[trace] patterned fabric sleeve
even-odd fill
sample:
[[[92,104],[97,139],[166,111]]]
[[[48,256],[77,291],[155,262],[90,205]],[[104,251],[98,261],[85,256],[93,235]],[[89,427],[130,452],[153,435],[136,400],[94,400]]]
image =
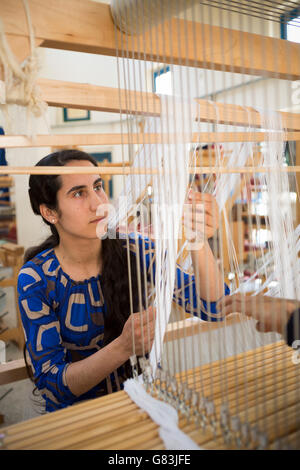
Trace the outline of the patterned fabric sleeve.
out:
[[[175,286],[173,296],[173,300],[188,313],[198,317],[206,321],[217,321],[222,319],[218,316],[216,308],[216,302],[209,302],[199,297],[196,291],[195,276],[186,272],[177,264],[176,271]],[[145,258],[146,262],[148,279],[152,275],[152,278],[155,283],[155,247],[154,242],[146,238],[139,237],[139,253],[142,266]],[[224,295],[230,295],[230,290],[226,284],[224,284]],[[135,252],[136,250],[135,241],[131,239],[132,246],[135,246]]]
[[[216,307],[216,302],[210,302],[199,297],[196,291],[195,276],[184,271],[181,267],[177,266],[176,271],[176,285],[174,291],[173,300],[180,306],[184,308],[186,312],[198,317],[206,321],[217,321],[223,319],[218,314]],[[230,290],[226,284],[224,284],[224,295],[230,295]]]
[[[51,407],[57,410],[57,403],[62,407],[68,406],[73,403],[76,398],[72,393],[66,384],[65,375],[66,369],[68,365],[65,358],[65,350],[62,346],[60,331],[60,324],[53,307],[46,295],[47,282],[42,272],[39,268],[32,263],[28,263],[21,270],[18,277],[19,306],[25,335],[27,353],[29,354],[32,369],[36,384],[47,404],[47,411],[51,411]]]

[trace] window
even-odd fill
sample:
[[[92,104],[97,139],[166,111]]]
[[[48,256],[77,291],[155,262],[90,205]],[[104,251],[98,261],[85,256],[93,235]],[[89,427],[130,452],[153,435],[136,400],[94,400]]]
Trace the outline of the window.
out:
[[[281,37],[284,39],[295,42],[300,43],[300,8],[297,8],[293,10],[286,14],[281,16]]]
[[[88,110],[77,109],[69,108],[63,108],[63,118],[64,122],[76,121],[89,120],[90,120],[90,111]]]
[[[172,83],[172,73],[169,66],[167,66],[155,72],[154,72],[153,76],[154,82],[154,92],[160,94],[164,94],[171,95],[173,90]]]

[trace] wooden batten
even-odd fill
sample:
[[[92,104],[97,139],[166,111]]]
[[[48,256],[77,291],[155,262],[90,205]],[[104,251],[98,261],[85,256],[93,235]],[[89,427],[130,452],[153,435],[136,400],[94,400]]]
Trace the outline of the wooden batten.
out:
[[[14,185],[14,179],[13,181],[12,177],[4,176],[0,176],[0,188],[4,188],[13,187]]]
[[[16,167],[8,166],[0,166],[0,174],[21,175],[32,175],[30,174],[41,175],[86,174],[95,174],[95,167],[58,166],[49,166],[45,167],[37,166],[30,166],[24,167],[20,166]],[[273,167],[253,166],[249,166],[230,168],[222,166],[216,166],[212,167],[208,166],[196,167],[192,166],[189,170],[190,174],[243,174],[266,173],[273,172],[300,173],[300,166],[289,166],[277,168]],[[153,168],[133,167],[121,164],[120,165],[111,167],[99,165],[97,171],[97,173],[104,175],[154,175],[159,173],[158,169]]]
[[[242,106],[231,104],[221,103],[204,100],[197,100],[199,107],[198,111],[199,115],[196,119],[206,122],[238,126],[244,126],[258,128],[265,125],[261,121],[261,113],[254,108],[246,106]],[[291,113],[279,111],[278,112],[281,118],[282,128],[286,130],[300,130],[300,115],[295,113]]]
[[[159,116],[160,114],[160,100],[158,96],[153,93],[149,93],[126,90],[120,90],[116,88],[99,86],[88,84],[38,78],[37,83],[41,93],[41,98],[50,106],[100,111],[104,112]]]
[[[144,134],[136,133],[130,134],[114,133],[102,134],[91,133],[87,134],[68,134],[46,135],[38,135],[33,138],[22,135],[6,135],[0,136],[0,148],[23,148],[46,147],[69,147],[103,145],[119,145],[138,144],[136,145],[150,144],[171,143],[177,141],[178,137],[171,134]],[[300,132],[274,132],[270,133],[266,132],[203,132],[195,133],[187,140],[191,143],[199,144],[209,144],[231,142],[249,142],[280,141],[300,141]]]
[[[174,341],[194,335],[224,327],[224,322],[198,322],[194,323],[184,320],[179,321],[168,324],[164,340],[166,342]],[[0,364],[0,385],[7,384],[26,379],[29,377],[24,359],[22,358]],[[226,321],[226,326],[242,322],[240,314],[232,314]]]
[[[246,74],[293,80],[300,79],[300,45],[293,42],[190,21],[174,19],[146,33],[143,37],[137,36],[129,37],[125,49],[128,56],[136,59],[185,65]],[[116,56],[117,50],[121,51],[123,46],[122,33],[115,27],[110,12],[110,6],[92,1],[70,0],[47,0],[31,0],[29,3],[32,22],[36,38],[42,42],[40,46],[106,55]],[[0,0],[1,16],[7,34],[28,38],[28,28],[24,9],[20,7],[19,0]],[[181,40],[184,36],[187,46],[183,52]],[[193,46],[196,40],[197,48]]]
[[[28,375],[24,359],[17,359],[12,361],[11,361],[0,364],[0,385],[12,383],[21,380],[27,379]]]
[[[160,99],[155,93],[143,92],[99,86],[88,84],[46,79],[40,78],[37,82],[41,93],[41,97],[49,106],[73,108],[115,113],[124,113],[138,115],[144,115],[159,116],[161,111]],[[200,100],[196,100],[199,105],[195,119],[204,122],[252,127],[256,128],[261,127],[261,114],[254,108],[230,104]],[[284,112],[279,112],[281,117],[282,124],[282,128],[289,131],[296,130],[300,130],[300,118],[299,114]]]

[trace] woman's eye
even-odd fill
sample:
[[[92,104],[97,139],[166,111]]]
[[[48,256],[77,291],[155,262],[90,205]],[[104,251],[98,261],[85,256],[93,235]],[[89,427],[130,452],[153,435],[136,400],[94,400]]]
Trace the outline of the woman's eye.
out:
[[[96,186],[95,185],[95,189],[94,187],[95,191],[101,191],[102,187],[102,183]]]
[[[79,196],[80,198],[83,192],[80,190],[78,191],[77,191],[73,194],[75,195],[73,196],[78,198]]]

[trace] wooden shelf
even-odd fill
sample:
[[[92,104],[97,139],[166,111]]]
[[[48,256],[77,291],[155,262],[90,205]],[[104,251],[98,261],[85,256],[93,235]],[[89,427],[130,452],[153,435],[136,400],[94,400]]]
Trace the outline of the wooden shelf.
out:
[[[23,264],[24,247],[8,242],[7,242],[0,246],[0,258],[4,267],[12,267],[13,272],[11,278],[0,280],[0,288],[14,287],[15,303],[17,318],[16,317],[17,326],[13,328],[5,328],[5,324],[3,320],[2,325],[3,323],[2,329],[5,330],[0,335],[0,340],[7,342],[12,341],[16,343],[21,351],[25,343],[23,330],[18,304],[18,300],[17,284],[19,271]]]

